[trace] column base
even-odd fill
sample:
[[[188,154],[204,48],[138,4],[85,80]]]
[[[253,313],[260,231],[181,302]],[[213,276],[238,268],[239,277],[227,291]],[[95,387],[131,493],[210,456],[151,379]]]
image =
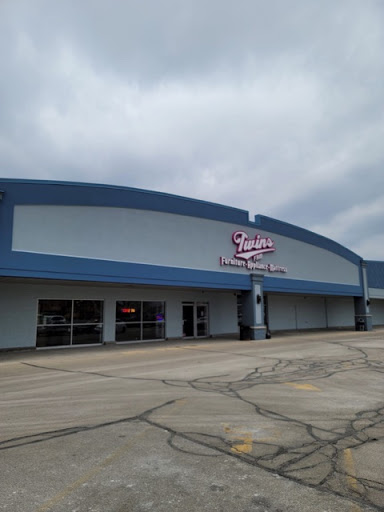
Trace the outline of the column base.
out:
[[[250,331],[250,340],[262,340],[266,339],[267,329],[268,328],[264,325],[259,325],[261,326],[251,326],[249,327]]]

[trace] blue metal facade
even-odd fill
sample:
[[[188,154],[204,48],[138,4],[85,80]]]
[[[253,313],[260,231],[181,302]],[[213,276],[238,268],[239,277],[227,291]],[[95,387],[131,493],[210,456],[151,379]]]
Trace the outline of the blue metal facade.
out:
[[[251,222],[247,211],[207,202],[161,193],[129,188],[90,184],[44,181],[1,179],[0,190],[5,191],[0,206],[0,275],[13,277],[36,278],[135,284],[242,290],[251,290],[250,276],[217,271],[207,271],[118,262],[12,251],[12,237],[13,211],[15,205],[61,205],[96,206],[130,208],[170,213],[220,221],[263,230],[295,239],[332,252],[360,267],[361,258],[338,243],[304,229],[273,219],[259,215]],[[265,276],[264,283],[264,291],[307,294],[362,296],[363,292],[361,282],[359,286],[317,282]]]
[[[378,261],[367,261],[367,266],[368,286],[371,288],[384,289],[384,262]]]

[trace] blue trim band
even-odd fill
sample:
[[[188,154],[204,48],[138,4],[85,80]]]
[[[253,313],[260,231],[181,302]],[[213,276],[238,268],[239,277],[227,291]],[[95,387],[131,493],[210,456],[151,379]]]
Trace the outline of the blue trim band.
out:
[[[332,295],[339,296],[363,296],[363,292],[361,286],[355,285],[349,285],[334,283],[317,282],[291,279],[280,278],[265,276],[264,281],[264,291],[269,292],[273,292],[303,294]]]
[[[131,263],[115,262],[33,254],[19,252],[15,253],[18,264],[16,268],[0,269],[0,275],[11,277],[16,277],[63,280],[68,281],[84,281],[106,283],[121,283],[143,285],[179,287],[188,287],[208,289],[224,289],[238,291],[252,289],[252,275],[168,267]],[[299,280],[264,276],[264,292],[350,296],[363,296],[362,290],[360,286]],[[24,264],[28,261],[29,267],[27,271]]]
[[[13,252],[13,265],[7,268],[0,268],[0,275],[18,277],[83,281],[106,282],[164,286],[179,286],[222,289],[251,289],[251,283],[248,275],[231,273],[199,270],[130,263],[57,256],[18,252]]]

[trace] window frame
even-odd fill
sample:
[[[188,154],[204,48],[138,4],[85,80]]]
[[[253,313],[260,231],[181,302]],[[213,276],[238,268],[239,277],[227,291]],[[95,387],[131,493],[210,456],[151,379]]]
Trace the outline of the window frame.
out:
[[[162,341],[166,340],[166,325],[167,321],[166,304],[166,300],[138,300],[134,299],[130,300],[127,299],[115,300],[115,342],[120,344],[121,343],[131,343],[157,341]],[[135,303],[140,303],[140,320],[128,321],[123,321],[117,322],[117,311],[118,303]],[[125,326],[126,324],[135,325],[139,325],[140,335],[139,339],[123,340],[118,340],[117,326]],[[163,305],[162,310],[163,320],[160,322],[156,320],[144,320],[144,303],[158,303]],[[149,339],[144,338],[144,325],[151,325],[155,326],[161,324],[163,332],[162,333],[162,337],[148,338]]]
[[[66,298],[58,297],[54,298],[38,297],[36,304],[36,326],[35,343],[36,349],[42,349],[76,347],[99,346],[103,344],[105,319],[105,314],[104,299],[94,298]],[[58,326],[58,327],[63,326],[69,328],[69,344],[38,346],[38,336],[39,328],[44,327],[48,324],[40,323],[39,322],[40,301],[65,301],[71,303],[71,307],[70,322],[65,324],[51,324],[51,327]],[[100,302],[100,314],[102,321],[96,322],[89,322],[75,323],[74,320],[75,302],[78,301]],[[99,336],[99,342],[83,343],[74,343],[74,328],[92,326],[101,326]],[[54,316],[61,316],[56,314]]]

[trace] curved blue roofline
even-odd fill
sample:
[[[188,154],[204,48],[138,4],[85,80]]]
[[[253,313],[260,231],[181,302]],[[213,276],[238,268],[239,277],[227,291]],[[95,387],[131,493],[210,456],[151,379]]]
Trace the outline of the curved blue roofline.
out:
[[[308,230],[289,223],[261,215],[255,215],[255,224],[263,230],[272,232],[284,236],[308,243],[327,250],[339,255],[355,264],[359,265],[363,261],[361,257],[352,251],[331,239]]]
[[[249,220],[249,211],[216,203],[160,192],[122,186],[76,182],[6,178],[0,178],[0,189],[6,189],[2,203],[7,204],[48,204],[118,207],[150,210],[197,217],[241,225],[270,232],[298,240],[332,252],[359,266],[362,258],[337,242],[308,230],[276,219],[261,215],[256,215],[254,222]]]
[[[19,183],[43,185],[48,185],[71,186],[93,188],[101,188],[115,190],[124,190],[132,192],[137,192],[155,195],[158,196],[163,196],[167,198],[175,198],[197,203],[202,203],[213,206],[248,214],[248,211],[234,207],[199,199],[182,196],[175,194],[171,194],[166,192],[156,191],[120,185],[113,185],[100,183],[82,182],[76,182],[56,180],[43,180],[33,179],[11,178],[0,178],[0,183]]]
[[[150,210],[198,217],[239,224],[246,224],[250,221],[248,211],[220,204],[167,193],[130,187],[89,183],[24,179],[0,178],[0,190],[3,184],[8,186],[19,204],[21,199],[24,204],[48,204],[121,207]],[[8,201],[5,194],[3,202]],[[47,187],[49,187],[49,194],[47,198]],[[33,191],[31,196],[31,186]]]

